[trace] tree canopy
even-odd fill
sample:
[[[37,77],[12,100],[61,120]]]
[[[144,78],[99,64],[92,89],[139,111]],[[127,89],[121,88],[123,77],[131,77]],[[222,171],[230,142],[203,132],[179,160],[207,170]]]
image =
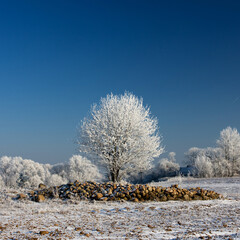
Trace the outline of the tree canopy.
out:
[[[81,126],[78,141],[80,151],[89,154],[93,157],[107,170],[108,176],[111,181],[119,181],[126,174],[132,171],[140,172],[149,168],[151,163],[155,157],[157,157],[164,151],[164,147],[162,145],[162,139],[158,132],[158,123],[157,119],[150,116],[150,109],[143,106],[143,100],[138,98],[130,93],[126,93],[123,95],[115,95],[111,94],[101,99],[98,105],[93,105],[90,114],[90,116],[84,119]]]

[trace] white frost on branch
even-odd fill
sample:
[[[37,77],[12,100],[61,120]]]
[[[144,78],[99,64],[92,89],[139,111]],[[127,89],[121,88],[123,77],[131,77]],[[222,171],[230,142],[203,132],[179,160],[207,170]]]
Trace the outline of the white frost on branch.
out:
[[[79,155],[73,155],[67,163],[55,164],[56,165],[45,164],[41,164],[28,159],[24,159],[21,157],[12,157],[4,156],[0,158],[0,186],[3,186],[15,188],[21,187],[30,188],[37,187],[41,182],[48,186],[54,186],[64,184],[68,182],[78,180],[82,182],[87,181],[96,181],[101,179],[102,175],[99,173],[98,168],[87,159]]]
[[[197,172],[199,177],[208,177],[208,178],[213,176],[213,168],[212,163],[209,158],[205,155],[199,155],[201,156],[197,156],[195,163],[195,168],[196,166]]]
[[[4,156],[0,158],[0,173],[2,180],[6,186],[11,187],[34,187],[39,186],[37,185],[46,181],[46,180],[50,175],[49,170],[47,166],[33,161],[28,159],[23,159],[20,157],[10,157]]]
[[[92,163],[91,162],[91,161],[86,158],[81,156],[82,155],[74,155],[70,158],[69,163],[69,180],[71,181],[78,180],[83,182],[86,181],[99,181],[102,177],[102,175],[100,174],[98,169],[97,166]]]
[[[240,135],[237,130],[236,128],[227,127],[227,128],[222,130],[220,133],[220,139],[218,140],[217,141],[218,146],[221,148],[222,152],[223,159],[224,159],[231,164],[231,175],[238,174],[240,174]]]
[[[178,163],[176,163],[176,159],[175,158],[176,154],[175,152],[171,152],[168,154],[168,158],[164,158],[159,160],[158,165],[157,165],[155,170],[155,174],[158,178],[165,177],[173,175],[177,175],[175,174],[179,171],[180,167]]]
[[[196,167],[197,171],[197,175],[201,177],[223,177],[232,176],[236,174],[240,174],[240,135],[235,128],[228,127],[220,132],[220,137],[217,141],[218,147],[212,148],[211,147],[205,148],[198,148],[194,147],[189,149],[187,153],[185,154],[187,159],[186,164]]]
[[[151,163],[155,157],[157,157],[165,150],[162,146],[162,140],[158,133],[157,119],[151,117],[149,108],[143,106],[143,101],[132,94],[126,92],[124,95],[116,96],[112,94],[106,96],[106,98],[102,98],[99,105],[94,105],[91,110],[91,114],[89,118],[85,118],[81,126],[78,142],[80,149],[80,151],[91,155],[97,157],[97,161],[103,166],[104,166],[109,175],[110,180],[115,181],[119,181],[123,176],[132,171],[139,172],[143,171],[149,168]]]

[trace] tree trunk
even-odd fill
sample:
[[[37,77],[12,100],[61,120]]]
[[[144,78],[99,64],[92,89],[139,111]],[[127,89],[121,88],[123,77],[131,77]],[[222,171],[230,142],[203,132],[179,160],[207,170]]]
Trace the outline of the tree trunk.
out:
[[[109,179],[113,182],[118,182],[119,180],[119,170],[117,169],[115,169],[110,172],[110,178],[112,179]]]

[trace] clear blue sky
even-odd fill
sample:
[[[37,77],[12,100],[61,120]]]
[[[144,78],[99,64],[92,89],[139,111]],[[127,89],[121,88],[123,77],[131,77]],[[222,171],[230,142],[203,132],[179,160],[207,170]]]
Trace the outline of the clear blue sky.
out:
[[[191,147],[196,146],[201,147],[214,146],[216,139],[223,128],[230,126],[240,129],[240,1],[214,1],[208,0],[190,1],[156,1],[126,0],[116,1],[96,0],[76,1],[30,0],[0,1],[0,155],[19,156],[43,163],[54,163],[67,161],[72,154],[76,153],[76,146],[74,142],[77,133],[76,126],[87,115],[91,105],[109,93],[120,94],[127,90],[142,98],[145,104],[151,106],[151,113],[159,119],[160,132],[163,136],[166,151],[175,151],[179,160],[183,160],[183,154]]]

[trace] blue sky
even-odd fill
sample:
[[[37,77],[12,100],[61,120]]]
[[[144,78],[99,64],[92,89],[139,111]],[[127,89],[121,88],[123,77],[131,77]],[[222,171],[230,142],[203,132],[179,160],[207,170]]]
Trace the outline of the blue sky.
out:
[[[80,1],[44,1],[15,1],[9,0],[0,2],[0,130],[0,155],[19,156],[43,163],[54,163],[67,161],[71,155],[76,153],[76,146],[74,140],[77,134],[76,126],[87,115],[91,105],[109,93],[120,94],[127,90],[142,98],[145,104],[151,106],[151,113],[159,119],[160,132],[163,136],[167,152],[175,151],[180,162],[189,148],[195,146],[201,147],[214,146],[221,130],[228,126],[240,128],[240,1],[143,1],[139,0],[103,1],[94,0]]]

